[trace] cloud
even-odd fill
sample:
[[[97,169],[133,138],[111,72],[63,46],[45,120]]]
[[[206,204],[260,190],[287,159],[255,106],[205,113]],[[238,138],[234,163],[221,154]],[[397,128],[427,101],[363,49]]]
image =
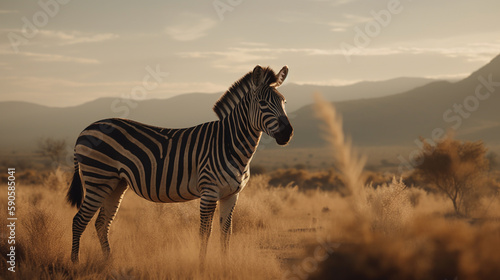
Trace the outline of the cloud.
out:
[[[40,30],[40,36],[42,39],[47,39],[56,44],[61,45],[70,45],[84,43],[92,43],[105,41],[115,39],[119,37],[117,34],[109,33],[85,33],[77,31],[73,31],[67,32],[52,30]]]
[[[311,19],[311,14],[305,11],[296,11],[284,10],[277,14],[273,17],[276,21],[289,24],[294,23],[301,23],[315,21]]]
[[[437,80],[441,80],[456,81],[461,80],[469,76],[472,73],[458,73],[454,74],[442,74],[436,75],[424,76],[424,78],[434,79]]]
[[[322,49],[320,48],[288,48],[252,47],[251,44],[246,47],[232,47],[218,51],[200,51],[180,52],[176,54],[182,58],[201,59],[209,60],[213,68],[225,69],[231,72],[239,72],[246,71],[255,63],[261,63],[264,61],[277,60],[286,57],[305,57],[310,56],[319,57],[323,56],[330,57],[334,56],[343,57],[347,54],[351,56],[373,57],[380,56],[405,55],[438,55],[446,57],[454,57],[463,59],[469,62],[487,62],[500,52],[500,43],[496,44],[488,43],[475,43],[461,47],[400,47],[360,48],[354,48],[351,52],[347,52],[341,48]],[[342,84],[337,81],[333,82],[337,84]]]
[[[29,40],[29,45],[49,47],[56,46],[66,46],[87,43],[96,43],[115,39],[120,37],[119,35],[111,33],[94,33],[75,31],[67,31],[49,30],[41,29],[37,32],[35,37]],[[24,32],[20,29],[8,28],[0,28],[0,35],[8,43],[8,34],[13,33],[18,35],[22,37]]]
[[[238,44],[251,47],[265,47],[269,45],[267,43],[257,42],[241,42]]]
[[[218,58],[222,57],[230,59],[236,62],[245,62],[260,59],[274,59],[278,58],[280,54],[294,53],[309,56],[331,56],[344,55],[345,51],[340,48],[325,49],[313,48],[258,48],[231,47],[224,51],[204,51],[182,52],[178,53],[179,56],[186,58],[207,58],[211,57]],[[370,48],[359,48],[351,53],[352,55],[365,56],[382,56],[400,54],[439,54],[451,57],[463,57],[471,59],[486,57],[491,58],[491,56],[500,53],[500,44],[482,43],[476,43],[461,47],[450,48],[442,47],[392,47]]]
[[[267,61],[275,60],[285,55],[307,56],[320,55],[343,55],[342,50],[331,50],[308,48],[293,48],[247,47],[231,47],[224,50],[216,51],[200,51],[180,52],[176,54],[182,58],[201,59],[209,59],[213,68],[224,69],[233,73],[245,72],[247,71],[257,64]]]
[[[474,61],[487,62],[494,56],[498,54],[500,49],[500,44],[495,46],[490,46],[478,47],[470,45],[462,47],[393,47],[371,48],[358,48],[354,47],[353,49],[346,52],[340,49],[336,49],[316,50],[314,55],[324,55],[328,56],[339,55],[343,55],[348,52],[350,56],[383,56],[403,54],[422,55],[441,55],[446,57],[463,58],[470,62]]]
[[[21,55],[27,57],[32,58],[32,60],[42,62],[69,62],[81,64],[100,64],[100,61],[93,59],[74,57],[55,54],[47,54],[28,52],[19,52],[18,55]]]
[[[499,53],[500,49],[500,44],[480,43],[476,43],[472,44],[469,44],[462,47],[454,47],[450,48],[442,47],[435,48],[421,47],[412,47],[400,48],[399,53],[422,54],[438,54],[443,55],[447,57],[461,57],[465,59],[470,62],[476,61],[483,62],[488,62],[491,58]]]
[[[341,6],[347,4],[357,1],[355,0],[308,0],[311,2],[319,2],[328,3],[333,7]]]
[[[16,14],[20,12],[16,10],[0,10],[0,14]]]
[[[50,89],[62,87],[75,88],[89,88],[93,87],[100,88],[131,88],[142,83],[142,81],[133,81],[129,80],[125,81],[107,82],[92,82],[78,81],[61,78],[51,77],[22,76],[1,76],[0,80],[3,83],[8,83],[16,86],[20,86],[36,88],[43,88]]]
[[[237,72],[248,71],[248,66],[252,61],[252,64],[261,62],[265,60],[271,60],[276,59],[276,54],[275,49],[261,48],[236,48],[232,47],[222,51],[205,51],[183,52],[178,53],[179,56],[185,58],[192,58],[196,59],[201,58],[207,58],[212,59],[212,67],[216,68],[229,70],[231,72]],[[274,51],[267,51],[272,50]]]
[[[334,21],[330,21],[326,23],[329,26],[331,26],[331,31],[336,32],[342,32],[347,31],[347,28],[363,23],[367,22],[374,19],[368,17],[360,16],[352,14],[343,14],[341,18],[341,19]]]
[[[334,1],[333,1],[331,5],[334,7],[340,6],[355,2],[355,0],[336,0]]]
[[[11,69],[14,68],[17,62],[13,62],[14,57],[18,57],[25,58],[30,61],[41,62],[62,62],[82,64],[100,64],[101,62],[97,59],[81,57],[71,56],[64,55],[56,53],[43,53],[37,52],[21,51],[17,52],[13,51],[9,44],[0,44],[0,56],[5,56],[6,58],[4,60],[6,66],[3,68],[7,68]]]
[[[165,29],[165,33],[175,40],[180,41],[191,41],[196,40],[207,35],[207,31],[211,29],[215,26],[217,22],[212,19],[193,14],[185,14],[181,17],[181,21],[173,25],[167,26]]]
[[[245,63],[253,61],[277,59],[280,55],[285,54],[314,55],[341,55],[343,54],[341,49],[326,49],[304,48],[270,48],[258,47],[254,48],[248,47],[232,47],[221,51],[201,51],[181,52],[177,54],[184,58],[212,58],[217,61],[215,67],[220,68],[225,68],[226,61],[229,68],[232,64],[233,67],[235,63]]]
[[[225,85],[209,82],[166,82],[161,84],[155,92],[150,94],[149,98],[157,98],[168,97],[184,93],[200,92],[205,93],[210,93],[221,92],[226,91],[229,85]]]
[[[343,86],[355,84],[363,81],[364,80],[357,79],[353,80],[333,79],[329,79],[327,80],[316,80],[310,81],[312,80],[306,81],[294,80],[293,82],[294,84],[305,85],[326,86]]]
[[[345,32],[346,30],[346,28],[342,27],[333,27],[331,30],[331,31],[336,32]]]

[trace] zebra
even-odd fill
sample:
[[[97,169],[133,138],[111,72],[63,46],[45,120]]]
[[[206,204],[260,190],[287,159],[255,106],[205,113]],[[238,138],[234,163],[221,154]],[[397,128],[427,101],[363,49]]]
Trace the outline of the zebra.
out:
[[[141,197],[154,202],[163,203],[183,202],[200,198],[200,260],[205,260],[208,240],[211,233],[213,216],[219,202],[222,252],[227,251],[232,228],[232,216],[239,194],[248,182],[250,175],[250,163],[255,153],[263,132],[274,138],[278,145],[287,145],[293,135],[293,130],[285,111],[285,98],[277,89],[287,77],[289,67],[285,66],[276,74],[271,68],[258,65],[237,81],[218,99],[213,108],[219,120],[181,129],[172,129],[153,126],[126,119],[114,118],[101,120],[91,124],[81,132],[76,141],[74,158],[75,170],[67,195],[68,202],[79,209],[72,222],[72,244],[71,259],[74,264],[78,262],[80,238],[89,222],[99,209],[95,224],[102,251],[107,258],[111,253],[108,239],[110,226],[117,212],[126,190],[130,188]]]

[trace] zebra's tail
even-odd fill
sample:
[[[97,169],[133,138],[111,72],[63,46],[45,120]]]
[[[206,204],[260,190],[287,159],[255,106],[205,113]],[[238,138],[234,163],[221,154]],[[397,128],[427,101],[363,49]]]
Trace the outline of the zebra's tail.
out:
[[[72,206],[76,206],[79,209],[83,201],[84,191],[81,180],[80,176],[79,167],[76,157],[75,158],[75,170],[71,184],[66,196],[67,200]]]

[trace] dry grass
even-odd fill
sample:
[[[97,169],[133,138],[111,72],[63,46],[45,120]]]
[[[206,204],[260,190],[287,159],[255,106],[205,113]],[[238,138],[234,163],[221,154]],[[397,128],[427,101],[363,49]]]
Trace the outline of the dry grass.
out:
[[[6,271],[5,254],[7,245],[3,237],[0,246],[3,258],[0,267],[3,276],[13,279],[273,279],[280,278],[289,261],[299,258],[305,246],[302,241],[310,238],[318,231],[324,230],[331,219],[331,211],[324,211],[337,197],[322,190],[299,191],[297,187],[269,187],[269,176],[254,176],[249,185],[241,195],[234,216],[234,232],[228,257],[222,254],[219,242],[218,216],[214,218],[214,229],[209,244],[208,257],[203,271],[199,266],[199,218],[198,201],[175,204],[155,204],[142,199],[130,191],[126,194],[121,208],[111,228],[110,239],[113,257],[107,261],[103,258],[93,223],[93,219],[82,236],[80,264],[74,265],[70,261],[72,219],[77,210],[65,203],[66,174],[56,170],[39,185],[25,185],[19,180],[16,194],[18,225],[16,235],[17,268],[15,273]],[[6,211],[0,211],[0,226],[6,227]],[[7,200],[2,196],[2,206]]]
[[[226,258],[220,252],[218,223],[214,223],[214,231],[210,239],[208,259],[204,270],[200,270],[198,260],[198,202],[175,204],[157,204],[145,201],[128,191],[111,230],[112,259],[103,259],[93,224],[89,225],[82,238],[80,264],[74,266],[69,259],[71,244],[71,220],[76,211],[64,201],[65,185],[58,180],[65,176],[55,174],[39,185],[24,185],[20,181],[17,194],[18,210],[18,227],[16,231],[17,273],[6,274],[5,260],[1,262],[2,275],[11,279],[287,279],[302,279],[303,275],[319,278],[334,274],[339,279],[429,279],[437,275],[460,274],[459,279],[472,279],[476,276],[495,272],[495,261],[500,261],[498,252],[500,227],[493,219],[500,210],[498,199],[484,199],[485,210],[482,221],[473,225],[464,220],[444,218],[453,211],[453,206],[446,198],[414,188],[407,188],[398,180],[382,186],[365,188],[365,215],[355,214],[351,201],[339,193],[319,190],[299,190],[298,186],[270,187],[268,175],[254,176],[249,185],[242,193],[235,212],[233,237],[229,254]],[[328,250],[328,258],[315,258],[317,248]],[[4,210],[0,214],[0,226],[5,228],[6,214]],[[7,248],[3,238],[0,246],[3,259]]]

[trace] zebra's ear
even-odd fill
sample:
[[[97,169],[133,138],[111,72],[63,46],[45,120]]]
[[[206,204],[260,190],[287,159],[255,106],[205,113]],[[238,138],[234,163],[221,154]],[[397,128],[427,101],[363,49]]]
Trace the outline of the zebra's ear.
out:
[[[285,65],[280,71],[277,75],[277,81],[269,85],[272,87],[278,87],[283,83],[287,76],[288,72],[288,67]]]
[[[261,85],[262,81],[263,70],[261,66],[260,65],[256,65],[253,71],[252,76],[252,81],[255,88],[259,87]]]

